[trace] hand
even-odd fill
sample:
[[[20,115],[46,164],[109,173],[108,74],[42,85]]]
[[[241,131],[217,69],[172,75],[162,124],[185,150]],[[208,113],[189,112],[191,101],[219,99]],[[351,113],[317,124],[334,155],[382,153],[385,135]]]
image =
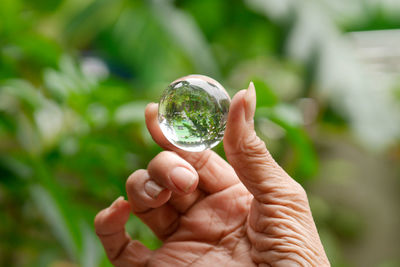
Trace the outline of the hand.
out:
[[[190,153],[177,149],[166,140],[157,124],[157,104],[149,104],[145,113],[147,127],[154,140],[166,150],[157,155],[149,164],[147,170],[138,170],[127,179],[126,188],[129,202],[120,197],[110,207],[99,212],[95,219],[96,232],[100,239],[111,262],[116,266],[277,266],[330,266],[318,235],[311,213],[304,189],[285,172],[273,159],[262,141],[255,135],[253,119],[256,99],[254,86],[251,82],[248,90],[243,90],[236,94],[231,103],[224,140],[224,149],[230,165],[211,150],[198,153]],[[154,251],[148,249],[138,241],[132,240],[125,230],[124,226],[128,219],[131,211],[147,224],[163,243],[162,247]]]

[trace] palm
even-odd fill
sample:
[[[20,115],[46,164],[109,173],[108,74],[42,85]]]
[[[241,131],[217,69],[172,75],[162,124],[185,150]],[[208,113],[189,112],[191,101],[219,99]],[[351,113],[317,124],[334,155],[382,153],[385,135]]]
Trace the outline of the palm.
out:
[[[213,195],[209,195],[197,202],[179,218],[179,226],[170,236],[166,238],[163,245],[155,254],[151,259],[149,266],[159,266],[166,264],[173,266],[209,266],[205,263],[216,263],[219,267],[223,262],[227,266],[251,266],[253,263],[248,253],[250,246],[249,240],[246,235],[247,220],[250,203],[252,197],[245,188],[241,184],[237,184]]]

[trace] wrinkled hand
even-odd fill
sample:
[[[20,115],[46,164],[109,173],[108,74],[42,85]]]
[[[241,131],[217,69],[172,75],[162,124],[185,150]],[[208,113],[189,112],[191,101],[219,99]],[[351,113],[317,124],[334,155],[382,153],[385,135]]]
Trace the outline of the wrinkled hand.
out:
[[[311,213],[306,194],[302,187],[285,173],[283,169],[274,161],[262,141],[255,135],[253,119],[256,99],[254,87],[251,83],[249,89],[240,91],[232,100],[224,140],[225,152],[230,165],[210,149],[200,153],[190,153],[177,149],[166,140],[157,124],[157,104],[147,105],[145,116],[148,129],[155,141],[166,150],[157,155],[149,164],[147,170],[138,170],[127,179],[126,187],[129,202],[120,197],[110,207],[103,210],[96,216],[95,223],[96,232],[100,239],[111,262],[117,266],[294,266],[330,266],[318,235]],[[131,211],[147,224],[163,243],[162,247],[154,251],[148,249],[138,241],[132,240],[125,230],[124,226],[128,219]]]

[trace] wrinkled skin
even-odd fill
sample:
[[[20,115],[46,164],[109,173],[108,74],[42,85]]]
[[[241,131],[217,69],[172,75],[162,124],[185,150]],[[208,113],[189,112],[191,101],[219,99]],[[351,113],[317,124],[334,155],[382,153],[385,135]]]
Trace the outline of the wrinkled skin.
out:
[[[138,170],[129,177],[126,184],[128,202],[120,197],[110,207],[99,212],[95,219],[96,232],[102,242],[108,257],[115,266],[292,266],[330,266],[327,259],[311,214],[306,194],[302,187],[285,173],[270,155],[265,145],[254,133],[253,119],[256,99],[254,87],[250,84],[249,89],[240,91],[232,100],[224,140],[224,147],[229,164],[212,151],[197,153],[190,153],[174,148],[162,135],[157,122],[157,104],[150,104],[146,109],[146,122],[153,139],[166,150],[155,157],[149,164],[147,170]],[[163,243],[162,247],[154,251],[148,249],[138,241],[132,240],[126,232],[124,226],[128,219],[131,211],[150,227]]]

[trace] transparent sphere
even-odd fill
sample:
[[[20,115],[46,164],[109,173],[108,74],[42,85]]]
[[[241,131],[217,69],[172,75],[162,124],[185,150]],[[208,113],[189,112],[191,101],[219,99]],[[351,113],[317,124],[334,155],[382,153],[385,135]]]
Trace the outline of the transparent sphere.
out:
[[[164,135],[172,144],[181,149],[193,152],[199,152],[216,146],[222,139],[224,134],[230,103],[230,97],[222,86],[216,81],[206,76],[198,75],[190,75],[172,82],[164,91],[159,104],[158,117],[160,127]]]

